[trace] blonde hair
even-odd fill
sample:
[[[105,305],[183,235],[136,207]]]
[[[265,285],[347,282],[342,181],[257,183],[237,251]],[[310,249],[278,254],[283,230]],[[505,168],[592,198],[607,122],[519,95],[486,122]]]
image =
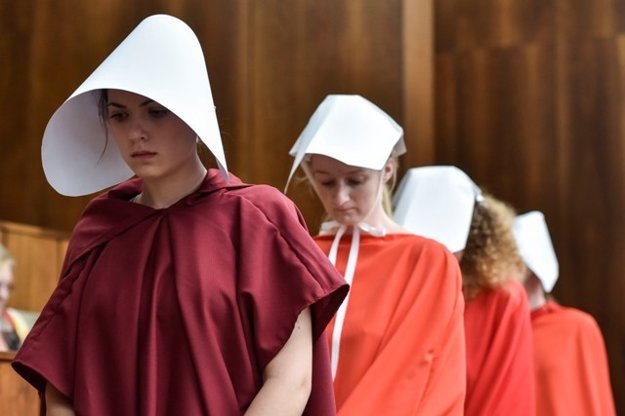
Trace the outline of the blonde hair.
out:
[[[512,224],[516,214],[512,207],[490,195],[486,194],[483,200],[475,204],[474,210],[467,243],[460,262],[463,279],[463,288],[466,299],[471,299],[483,291],[494,289],[513,279],[520,279],[524,271],[523,261],[520,257],[512,231]]]
[[[15,263],[13,258],[7,249],[1,244],[0,245],[0,267],[5,265],[6,264],[10,264],[11,266]]]
[[[399,159],[397,155],[393,151],[393,153],[385,164],[391,163],[393,167],[392,175],[390,179],[384,183],[384,186],[382,198],[382,205],[385,212],[389,217],[393,218],[392,197],[394,191],[397,183],[398,172],[399,166]]]

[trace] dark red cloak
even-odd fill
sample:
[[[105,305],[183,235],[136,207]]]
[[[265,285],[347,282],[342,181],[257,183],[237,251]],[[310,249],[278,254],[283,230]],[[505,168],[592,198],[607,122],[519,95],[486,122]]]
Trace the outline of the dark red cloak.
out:
[[[131,180],[91,201],[73,233],[58,286],[12,364],[17,372],[42,392],[47,381],[71,400],[77,415],[234,415],[243,413],[262,386],[262,370],[288,340],[300,311],[311,306],[314,342],[313,387],[305,414],[327,416],[335,413],[326,339],[321,334],[347,292],[347,286],[307,233],[303,220],[292,202],[271,187],[245,185],[232,176],[227,185],[216,170],[210,170],[200,189],[166,209],[155,209],[128,201],[142,188],[141,180]]]

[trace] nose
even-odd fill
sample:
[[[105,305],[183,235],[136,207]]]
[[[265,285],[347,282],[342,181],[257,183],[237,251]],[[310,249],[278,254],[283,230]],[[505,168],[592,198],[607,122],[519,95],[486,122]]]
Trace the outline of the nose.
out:
[[[136,119],[129,123],[128,137],[133,141],[137,140],[139,141],[143,141],[148,139],[148,135],[147,131],[145,127],[141,121]]]
[[[333,196],[334,201],[337,206],[340,206],[349,200],[349,190],[347,186],[343,183],[341,181],[336,187]]]

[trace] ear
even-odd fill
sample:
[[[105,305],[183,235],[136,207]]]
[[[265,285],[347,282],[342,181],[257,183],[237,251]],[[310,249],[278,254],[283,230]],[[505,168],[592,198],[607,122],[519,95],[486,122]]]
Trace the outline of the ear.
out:
[[[385,183],[392,179],[394,174],[395,169],[395,165],[392,159],[389,159],[386,163],[383,169],[383,177],[384,183]]]

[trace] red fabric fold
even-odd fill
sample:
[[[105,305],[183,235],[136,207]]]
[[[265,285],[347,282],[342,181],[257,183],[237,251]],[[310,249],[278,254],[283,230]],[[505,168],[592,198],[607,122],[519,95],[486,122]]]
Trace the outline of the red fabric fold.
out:
[[[382,237],[374,237],[366,234],[361,236],[359,254],[342,333],[337,371],[334,384],[338,415],[462,415],[465,390],[465,376],[466,368],[462,314],[464,305],[460,272],[457,260],[441,244],[415,235],[403,234],[392,234]],[[337,269],[344,272],[352,239],[347,235],[340,242],[337,259]],[[315,239],[327,254],[334,236],[322,236]],[[331,325],[326,334],[331,341]]]
[[[475,298],[467,301],[464,314],[467,354],[467,394],[464,413],[468,416],[495,415],[510,415],[529,416],[534,415],[535,392],[533,366],[532,335],[529,306],[523,286],[515,281],[510,281],[503,286],[493,290],[483,291]]]
[[[543,307],[533,311],[531,315],[534,334],[534,352],[537,392],[536,416],[569,416],[596,415],[607,416],[616,415],[610,382],[606,350],[601,332],[594,318],[588,314],[573,308],[563,307],[552,301],[548,301]]]
[[[199,190],[168,208],[157,210],[127,201],[141,191],[141,180],[130,181],[93,200],[79,221],[71,239],[61,281],[13,363],[15,369],[39,390],[44,388],[46,380],[70,398],[78,415],[233,415],[243,413],[261,387],[263,367],[277,354],[289,337],[300,312],[310,305],[315,339],[314,348],[313,389],[305,414],[325,416],[334,412],[327,346],[321,334],[346,294],[346,284],[309,237],[297,208],[275,189],[265,186],[248,186],[231,176],[227,185],[217,171],[211,170]]]

